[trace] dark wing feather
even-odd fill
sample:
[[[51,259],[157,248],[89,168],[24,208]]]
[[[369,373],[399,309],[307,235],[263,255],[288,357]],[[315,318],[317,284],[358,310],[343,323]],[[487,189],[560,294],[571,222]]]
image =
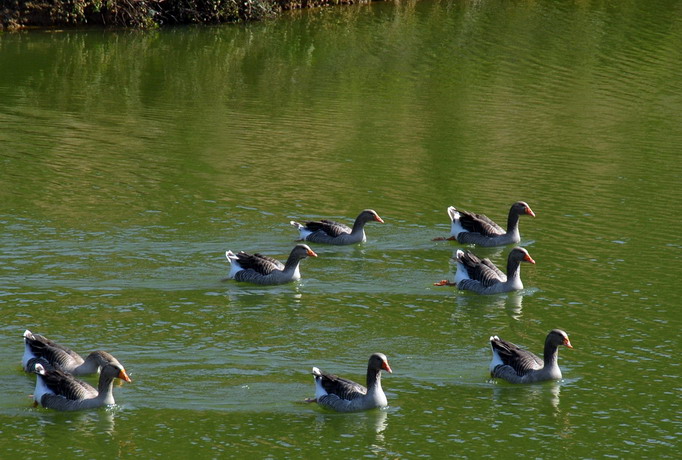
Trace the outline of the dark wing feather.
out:
[[[307,229],[313,232],[318,231],[322,231],[332,237],[336,237],[345,234],[349,234],[353,231],[351,228],[344,224],[329,220],[323,219],[318,221],[307,222],[305,226]]]
[[[83,363],[82,357],[77,353],[68,348],[53,341],[39,334],[33,334],[33,339],[26,337],[25,339],[32,353],[37,357],[43,358],[56,367],[64,367],[74,360],[77,365]]]
[[[531,352],[520,348],[514,344],[498,338],[498,339],[491,341],[491,344],[505,365],[512,367],[519,375],[524,375],[530,371],[540,369],[544,366],[543,360]]]
[[[285,266],[281,262],[274,258],[257,253],[252,255],[244,252],[241,252],[237,254],[239,265],[246,270],[251,269],[263,275],[267,275],[276,270],[283,270]]]
[[[363,386],[353,381],[331,374],[322,373],[321,382],[323,387],[328,394],[333,394],[343,399],[352,400],[367,394],[367,389]]]
[[[46,370],[45,375],[39,375],[38,378],[41,378],[47,387],[57,395],[70,400],[80,400],[95,397],[99,394],[96,389],[87,383],[78,379],[67,373],[57,369],[53,370]]]
[[[472,212],[458,210],[460,217],[460,223],[463,228],[470,232],[479,233],[486,236],[496,236],[503,235],[507,232],[492,220],[483,214],[470,213]]]
[[[487,258],[481,259],[469,251],[465,251],[463,255],[459,257],[459,261],[467,268],[467,272],[470,278],[479,282],[483,285],[487,287],[500,282],[504,282],[507,280],[507,276],[500,270]]]
[[[43,357],[35,357],[28,360],[26,364],[25,370],[30,373],[35,373],[35,368],[36,364],[42,364],[43,368],[50,371],[55,369],[55,367]]]

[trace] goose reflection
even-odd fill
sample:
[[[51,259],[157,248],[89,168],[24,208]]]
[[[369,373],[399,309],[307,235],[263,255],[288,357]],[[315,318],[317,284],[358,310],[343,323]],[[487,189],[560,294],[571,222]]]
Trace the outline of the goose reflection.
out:
[[[361,436],[372,451],[378,454],[385,452],[385,437],[384,432],[388,426],[388,409],[384,408],[358,413],[323,413],[317,414],[315,421],[316,430],[330,432],[338,436]]]
[[[560,381],[550,381],[545,383],[530,385],[515,385],[489,380],[492,385],[493,391],[492,395],[497,407],[504,408],[504,407],[517,406],[541,408],[549,408],[554,415],[560,414],[560,395],[561,385]]]
[[[50,439],[54,436],[61,437],[64,435],[64,426],[68,426],[69,431],[74,438],[87,438],[93,436],[98,436],[103,433],[111,437],[116,436],[115,421],[115,415],[119,409],[116,405],[92,411],[60,412],[50,412],[50,420],[45,419],[45,423],[41,423],[44,432],[43,436]],[[36,410],[43,412],[41,409]]]
[[[502,297],[504,298],[504,306],[505,310],[510,317],[516,321],[520,321],[522,314],[522,307],[523,299],[524,295],[519,292],[514,292]]]
[[[498,310],[504,310],[512,320],[520,321],[523,315],[522,307],[523,307],[524,290],[511,293],[485,297],[473,295],[458,295],[456,298],[457,305],[463,309],[479,309],[483,308],[491,311]]]

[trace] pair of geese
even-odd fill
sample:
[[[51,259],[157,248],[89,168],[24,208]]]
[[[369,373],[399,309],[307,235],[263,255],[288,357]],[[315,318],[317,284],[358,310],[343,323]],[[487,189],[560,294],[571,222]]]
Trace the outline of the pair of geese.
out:
[[[37,376],[34,394],[34,405],[65,411],[88,409],[114,404],[113,383],[116,378],[128,382],[132,381],[119,361],[106,351],[93,351],[84,360],[78,353],[43,336],[26,330],[23,335],[25,345],[22,366],[26,372],[33,372]],[[97,389],[76,377],[79,376],[100,373]]]
[[[558,363],[558,346],[573,348],[565,331],[554,329],[548,333],[545,342],[543,360],[534,354],[496,336],[491,336],[490,341],[493,357],[489,368],[492,378],[501,378],[512,383],[528,383],[561,379],[562,375]],[[354,412],[388,406],[387,399],[381,385],[381,371],[392,372],[386,356],[381,353],[374,353],[369,358],[366,377],[366,387],[350,380],[326,373],[314,366],[312,372],[316,387],[315,398],[306,400],[339,412]],[[482,294],[494,294],[523,289],[520,277],[520,262],[536,263],[524,248],[516,247],[509,252],[506,273],[502,272],[487,258],[481,259],[469,251],[458,250],[456,254],[457,270],[454,282],[443,280],[434,285],[456,285],[459,289],[468,290]],[[506,230],[484,215],[448,207],[448,214],[452,223],[450,240],[487,247],[515,244],[520,241],[519,218],[523,215],[536,216],[527,203],[520,201],[513,204],[509,211]],[[230,279],[264,285],[280,284],[300,279],[299,263],[308,256],[317,257],[316,253],[305,244],[295,246],[285,264],[264,255],[227,251],[226,256],[231,265]],[[352,228],[340,223],[329,220],[312,221],[302,224],[295,221],[289,223],[299,230],[301,240],[334,245],[355,244],[366,240],[364,225],[370,221],[384,222],[375,211],[368,209],[361,211]]]

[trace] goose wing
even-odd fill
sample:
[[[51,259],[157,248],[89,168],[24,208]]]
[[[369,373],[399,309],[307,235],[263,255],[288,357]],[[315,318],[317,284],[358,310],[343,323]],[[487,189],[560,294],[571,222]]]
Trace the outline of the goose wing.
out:
[[[79,400],[97,397],[98,391],[93,387],[87,383],[74,377],[69,374],[57,369],[52,370],[45,370],[43,374],[38,375],[45,385],[54,395],[63,397],[69,400]]]
[[[351,380],[336,376],[336,375],[320,372],[320,382],[325,391],[329,394],[333,394],[342,399],[351,400],[361,397],[367,394],[367,389],[363,386]]]
[[[503,364],[512,367],[518,375],[524,375],[530,371],[543,368],[544,364],[543,360],[530,351],[521,348],[510,342],[494,337],[491,341],[491,345],[494,351],[501,360]]]
[[[251,269],[263,275],[267,275],[276,270],[284,270],[284,264],[273,258],[259,253],[251,254],[240,252],[237,256],[239,264],[245,270]]]
[[[500,282],[504,282],[507,280],[507,276],[487,258],[481,259],[470,251],[464,251],[460,254],[458,254],[458,261],[465,267],[470,279],[480,282],[483,285],[487,287]]]
[[[38,358],[42,358],[55,367],[68,367],[69,364],[79,364],[83,363],[82,357],[77,353],[68,348],[53,341],[39,334],[34,334],[27,330],[24,335],[26,345],[34,356]]]
[[[486,236],[496,236],[503,235],[507,232],[491,219],[485,215],[459,210],[460,216],[460,223],[463,228],[470,232],[479,233]]]
[[[306,228],[313,232],[318,231],[322,231],[330,236],[335,237],[345,234],[349,234],[353,231],[351,228],[344,224],[330,220],[324,219],[318,221],[312,221],[306,223]]]

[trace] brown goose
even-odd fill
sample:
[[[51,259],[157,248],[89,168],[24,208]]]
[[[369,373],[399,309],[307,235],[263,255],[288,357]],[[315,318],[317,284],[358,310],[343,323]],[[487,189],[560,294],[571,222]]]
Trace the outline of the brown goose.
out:
[[[525,215],[535,216],[528,204],[522,201],[518,201],[511,206],[507,221],[507,230],[505,230],[485,215],[473,213],[452,207],[448,207],[448,214],[452,222],[451,227],[451,235],[447,240],[455,240],[462,244],[474,244],[487,247],[520,243],[520,236],[518,225],[520,216]],[[433,240],[442,240],[446,239],[441,237]]]
[[[65,411],[71,411],[95,408],[114,404],[113,389],[113,381],[116,377],[130,383],[131,380],[122,366],[118,362],[105,364],[102,368],[97,389],[67,373],[57,369],[47,369],[40,363],[35,364],[35,372],[37,376],[34,398],[35,404],[48,408]]]
[[[493,356],[490,366],[491,377],[504,379],[512,383],[530,383],[549,380],[557,380],[562,378],[562,374],[558,364],[558,347],[562,345],[569,348],[573,348],[567,335],[563,330],[553,329],[546,337],[544,349],[544,360],[540,358],[531,352],[520,348],[514,344],[503,340],[496,336],[490,336],[490,342]]]
[[[108,363],[113,362],[120,364],[112,355],[104,351],[95,351],[91,353],[84,359],[77,353],[68,348],[53,341],[39,334],[34,334],[30,331],[26,330],[23,335],[25,344],[24,354],[22,360],[22,366],[26,372],[34,372],[34,366],[36,362],[41,362],[49,364],[49,366],[74,375],[83,375],[99,373],[102,367]]]
[[[231,265],[229,278],[239,281],[263,285],[274,285],[286,283],[300,279],[299,265],[301,260],[309,256],[317,258],[317,254],[305,244],[298,244],[292,250],[285,264],[273,258],[257,253],[253,254],[249,254],[242,251],[236,254],[228,250],[226,256]]]
[[[507,274],[504,273],[487,258],[481,259],[471,252],[466,250],[457,250],[455,258],[457,265],[454,283],[444,280],[433,284],[437,286],[455,285],[461,290],[467,290],[482,294],[496,294],[523,289],[523,284],[520,277],[520,262],[527,262],[535,264],[535,262],[524,248],[516,247],[509,252],[507,263]]]
[[[370,356],[367,370],[366,387],[347,379],[323,372],[316,367],[312,369],[316,387],[315,399],[307,399],[308,402],[317,402],[320,406],[340,412],[355,412],[384,407],[388,405],[387,399],[381,385],[381,370],[393,373],[385,355],[381,353],[375,353]]]
[[[364,227],[367,222],[373,221],[385,223],[374,210],[366,209],[361,212],[356,219],[352,228],[344,224],[325,219],[318,221],[313,221],[302,224],[293,220],[289,223],[300,231],[300,240],[336,245],[348,245],[366,241],[366,236],[364,231]]]

